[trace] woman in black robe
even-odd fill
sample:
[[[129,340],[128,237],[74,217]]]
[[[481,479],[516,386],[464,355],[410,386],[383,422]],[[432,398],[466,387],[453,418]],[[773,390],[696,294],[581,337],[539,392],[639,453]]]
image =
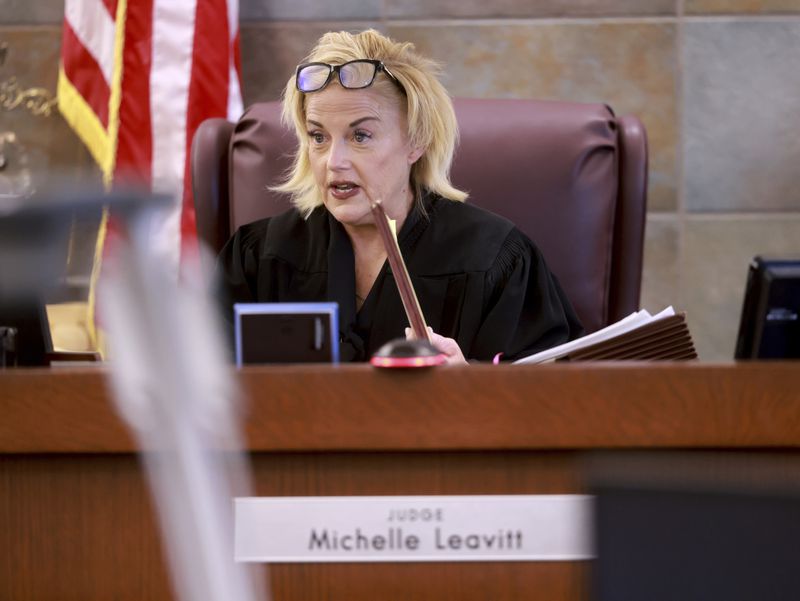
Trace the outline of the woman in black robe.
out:
[[[504,359],[514,359],[560,344],[581,334],[581,327],[569,302],[535,245],[508,220],[463,202],[467,195],[451,186],[448,175],[457,136],[457,126],[451,100],[437,78],[435,64],[417,55],[410,44],[399,44],[372,30],[355,35],[343,32],[325,34],[288,84],[284,97],[284,119],[295,128],[300,146],[289,178],[279,189],[293,195],[295,210],[241,227],[219,255],[228,308],[232,302],[301,302],[336,301],[339,305],[341,359],[364,362],[386,341],[404,335],[408,324],[399,294],[386,260],[386,253],[369,209],[372,201],[379,198],[388,216],[396,221],[400,247],[427,323],[433,329],[432,342],[454,364],[470,359],[489,360],[501,353]]]

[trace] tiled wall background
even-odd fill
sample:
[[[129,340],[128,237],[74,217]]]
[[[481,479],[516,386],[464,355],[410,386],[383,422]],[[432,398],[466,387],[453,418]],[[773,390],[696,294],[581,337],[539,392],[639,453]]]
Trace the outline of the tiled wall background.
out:
[[[277,98],[288,75],[320,34],[327,30],[375,27],[398,39],[413,41],[422,52],[446,64],[445,83],[454,96],[519,97],[608,102],[619,114],[635,113],[643,120],[650,136],[651,164],[642,307],[655,311],[670,303],[686,311],[702,360],[715,361],[731,359],[748,261],[755,254],[800,257],[800,0],[494,0],[240,0],[242,49],[246,103]],[[8,61],[0,70],[0,82],[13,74],[26,86],[55,87],[62,4],[0,0],[0,41],[9,43]],[[13,129],[29,151],[34,175],[68,168],[74,177],[96,177],[87,154],[58,116],[48,119],[0,110],[0,132]]]

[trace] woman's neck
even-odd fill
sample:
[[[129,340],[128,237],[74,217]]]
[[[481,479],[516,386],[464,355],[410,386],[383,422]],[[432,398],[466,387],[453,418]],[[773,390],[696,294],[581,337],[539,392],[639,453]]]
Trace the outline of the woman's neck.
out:
[[[373,286],[382,268],[387,256],[383,242],[374,225],[370,230],[366,227],[359,228],[357,235],[350,235],[354,258],[356,309],[360,309]]]

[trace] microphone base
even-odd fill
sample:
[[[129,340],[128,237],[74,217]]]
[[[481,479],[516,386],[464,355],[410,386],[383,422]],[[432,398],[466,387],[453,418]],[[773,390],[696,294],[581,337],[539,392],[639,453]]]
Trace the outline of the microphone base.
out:
[[[430,343],[424,340],[407,340],[403,338],[398,338],[390,341],[378,349],[369,362],[374,366],[381,368],[398,368],[403,369],[433,367],[446,363],[446,356],[437,349]]]

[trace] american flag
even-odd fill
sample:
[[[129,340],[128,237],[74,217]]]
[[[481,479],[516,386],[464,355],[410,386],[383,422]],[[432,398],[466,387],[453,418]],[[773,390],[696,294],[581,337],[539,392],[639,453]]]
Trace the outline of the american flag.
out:
[[[63,116],[89,148],[108,186],[124,183],[149,186],[153,191],[171,194],[176,198],[174,210],[153,232],[153,244],[166,261],[173,261],[176,273],[188,253],[196,253],[196,232],[189,171],[189,150],[196,127],[206,118],[223,117],[236,121],[242,111],[238,24],[238,0],[66,0],[58,91],[59,106]]]

